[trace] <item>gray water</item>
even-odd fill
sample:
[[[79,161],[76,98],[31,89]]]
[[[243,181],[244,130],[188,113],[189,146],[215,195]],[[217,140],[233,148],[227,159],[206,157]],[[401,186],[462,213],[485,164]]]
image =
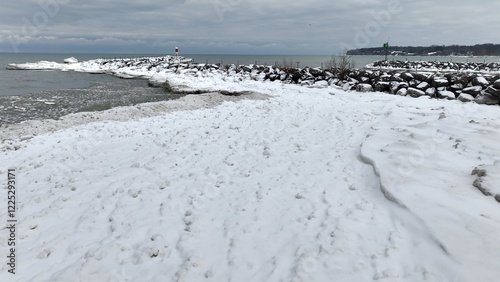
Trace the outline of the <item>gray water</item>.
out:
[[[76,72],[22,70],[8,70],[4,67],[10,63],[36,62],[42,60],[61,62],[66,58],[73,56],[77,57],[81,61],[100,58],[120,57],[120,54],[113,55],[105,54],[79,54],[75,55],[65,54],[14,54],[0,53],[0,124],[16,123],[27,120],[38,119],[56,119],[67,114],[86,111],[99,111],[121,106],[128,106],[148,102],[164,101],[178,98],[184,95],[172,94],[161,88],[149,88],[147,81],[139,79],[129,80],[122,79],[106,74],[92,74]]]
[[[36,62],[42,60],[61,62],[66,58],[73,56],[80,61],[102,58],[129,58],[149,56],[162,56],[167,54],[61,54],[39,53],[0,53],[0,124],[9,123],[14,123],[26,120],[51,118],[56,119],[67,114],[84,111],[98,111],[120,106],[127,106],[147,102],[161,101],[179,98],[181,95],[169,93],[162,89],[148,87],[147,81],[138,79],[130,80],[121,79],[105,74],[91,74],[75,72],[18,70],[8,70],[4,67],[10,63]],[[332,60],[332,55],[299,55],[295,56],[285,55],[216,55],[180,54],[185,57],[192,58],[195,63],[232,64],[286,65],[296,67],[326,67]],[[500,57],[435,57],[429,56],[423,57],[389,56],[388,60],[415,60],[467,62],[500,62]],[[384,56],[353,56],[352,60],[356,68],[362,68],[366,65],[378,60],[383,60]]]

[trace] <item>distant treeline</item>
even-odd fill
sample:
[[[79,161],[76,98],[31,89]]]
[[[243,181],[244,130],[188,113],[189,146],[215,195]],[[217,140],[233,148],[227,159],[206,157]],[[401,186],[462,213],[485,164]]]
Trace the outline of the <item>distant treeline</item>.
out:
[[[441,45],[443,46],[434,45],[426,47],[418,46],[389,46],[388,50],[388,54],[410,56],[429,56],[427,55],[437,56],[500,56],[500,44],[478,44],[473,46],[455,45],[447,46]],[[363,48],[347,51],[347,55],[384,55],[386,51],[384,47],[377,47],[375,48]]]

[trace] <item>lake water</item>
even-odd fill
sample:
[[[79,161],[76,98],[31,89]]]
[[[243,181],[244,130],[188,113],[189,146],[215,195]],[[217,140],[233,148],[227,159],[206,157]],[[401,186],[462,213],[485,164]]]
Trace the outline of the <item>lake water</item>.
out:
[[[146,80],[123,80],[110,75],[73,72],[14,70],[6,70],[5,66],[10,63],[36,62],[42,60],[61,62],[66,58],[73,56],[80,61],[102,58],[125,58],[151,56],[162,56],[166,54],[60,54],[38,53],[0,53],[0,124],[18,122],[31,119],[56,118],[71,113],[83,111],[97,111],[119,106],[124,106],[147,102],[160,101],[179,98],[180,95],[169,93],[162,89],[148,87]],[[188,54],[182,56],[194,59],[194,63],[284,65],[299,67],[318,67],[327,66],[333,56],[307,55],[292,56],[288,55],[210,55]],[[468,61],[481,62],[500,62],[500,57],[476,57],[472,58],[462,57],[399,57],[389,56],[390,60],[430,60],[464,62]],[[353,56],[354,67],[361,68],[368,64],[378,60],[383,60],[384,56]]]

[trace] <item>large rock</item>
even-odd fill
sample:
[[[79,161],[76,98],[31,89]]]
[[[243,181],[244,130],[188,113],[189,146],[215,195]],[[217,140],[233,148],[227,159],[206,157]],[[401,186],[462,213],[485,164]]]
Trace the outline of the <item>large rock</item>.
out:
[[[378,81],[374,86],[375,91],[384,92],[389,92],[389,82],[382,81]]]
[[[425,92],[425,94],[431,97],[437,97],[436,92],[437,94],[437,92],[436,88],[432,87],[428,88]]]
[[[496,105],[500,103],[500,98],[496,96],[486,93],[485,94],[479,95],[476,97],[474,101],[478,104],[492,105]]]
[[[370,82],[370,78],[365,76],[360,76],[362,77],[358,77],[358,79],[360,83],[364,83],[369,84]]]
[[[482,89],[482,87],[480,86],[473,86],[465,88],[462,91],[462,93],[465,93],[473,96],[474,97],[475,97],[481,93]]]
[[[474,101],[475,98],[472,95],[464,93],[461,93],[458,97],[457,99],[463,102],[469,102]]]
[[[386,73],[384,73],[379,77],[380,81],[388,82],[390,81],[392,76]]]
[[[355,90],[356,88],[356,84],[352,82],[345,82],[342,87],[343,90],[346,91]]]
[[[412,74],[405,72],[403,73],[400,74],[402,75],[398,76],[402,79],[407,80],[405,81],[409,81],[415,78],[414,77]]]
[[[301,78],[301,74],[298,72],[294,72],[296,73],[293,73],[292,77],[292,81],[295,83],[298,83],[300,78]]]
[[[489,84],[489,83],[486,79],[486,78],[482,76],[479,76],[472,79],[472,85],[475,86],[480,86],[484,88],[488,86]]]
[[[420,97],[425,95],[425,92],[421,90],[414,88],[408,88],[407,92],[407,96],[408,95],[412,97],[416,97],[414,98]]]
[[[363,80],[360,78],[365,77],[369,78],[369,77],[371,73],[372,72],[369,72],[365,70],[360,70],[358,74],[357,80],[358,79],[360,81],[361,81]]]
[[[448,79],[445,77],[434,77],[432,82],[432,86],[437,88],[440,87],[448,87],[450,85]]]
[[[389,93],[392,94],[396,94],[398,90],[405,86],[405,84],[407,88],[408,87],[406,81],[404,84],[401,82],[395,81],[391,81],[390,84],[390,88]]]
[[[329,86],[328,82],[325,80],[318,80],[314,82],[312,86],[315,88],[325,88]]]
[[[494,68],[492,69],[498,68],[498,64],[494,62],[490,63],[486,66],[489,68]]]
[[[462,84],[463,86],[462,88],[466,86],[469,82],[467,76],[463,75],[451,74],[447,74],[448,80],[449,80],[451,85],[456,84]]]
[[[415,79],[411,79],[413,80],[409,81],[409,86],[413,88],[416,88],[422,81]]]
[[[449,88],[449,90],[455,93],[459,92],[460,90],[461,92],[464,87],[465,86],[461,83],[456,83],[452,85]]]
[[[407,90],[406,88],[403,88],[399,89],[396,93],[396,95],[405,96],[407,95]]]
[[[451,100],[456,99],[455,94],[453,92],[449,91],[445,91],[447,90],[443,91],[438,91],[438,97],[443,99],[447,99]]]
[[[309,71],[309,72],[312,76],[317,77],[323,74],[323,71],[319,69],[314,68],[310,68]]]
[[[500,79],[499,79],[495,81],[492,86],[497,89],[500,89]]]
[[[498,97],[500,97],[500,88],[496,88],[492,86],[489,86],[486,90],[487,93],[494,95]]]
[[[428,79],[429,75],[430,74],[422,73],[414,73],[412,74],[414,78],[420,81],[426,81]]]
[[[425,82],[422,82],[416,86],[416,88],[423,91],[427,90],[430,86],[429,83],[428,83],[424,81]]]
[[[369,84],[363,83],[356,85],[356,91],[361,92],[371,92],[373,91],[373,87]]]
[[[337,78],[330,78],[328,81],[328,82],[330,86],[332,85],[336,85],[340,80]]]
[[[392,81],[403,82],[407,81],[405,79],[401,78],[401,74],[400,73],[396,73],[392,75],[390,79]]]

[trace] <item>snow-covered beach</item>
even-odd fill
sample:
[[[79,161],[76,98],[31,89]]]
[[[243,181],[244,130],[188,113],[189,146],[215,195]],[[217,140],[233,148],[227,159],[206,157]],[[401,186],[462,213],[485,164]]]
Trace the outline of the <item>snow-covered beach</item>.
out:
[[[168,80],[169,87],[182,91],[200,91],[208,94],[186,96],[178,100],[111,109],[103,112],[71,114],[58,120],[29,121],[2,127],[1,174],[6,176],[8,167],[17,167],[19,180],[17,248],[19,267],[15,277],[8,273],[6,263],[1,266],[0,281],[383,281],[497,281],[500,276],[500,211],[500,203],[494,197],[500,193],[499,108],[457,101],[430,99],[427,95],[415,99],[379,93],[348,92],[323,83],[299,85],[226,75],[218,71],[182,69],[158,72],[158,67],[143,66],[108,70],[129,77],[144,77],[159,85]],[[100,71],[94,64],[64,63],[66,70]],[[1,249],[7,249],[8,232],[5,228],[0,234]],[[220,95],[221,91],[244,94],[237,96]],[[0,220],[6,222],[6,214],[2,214]]]

